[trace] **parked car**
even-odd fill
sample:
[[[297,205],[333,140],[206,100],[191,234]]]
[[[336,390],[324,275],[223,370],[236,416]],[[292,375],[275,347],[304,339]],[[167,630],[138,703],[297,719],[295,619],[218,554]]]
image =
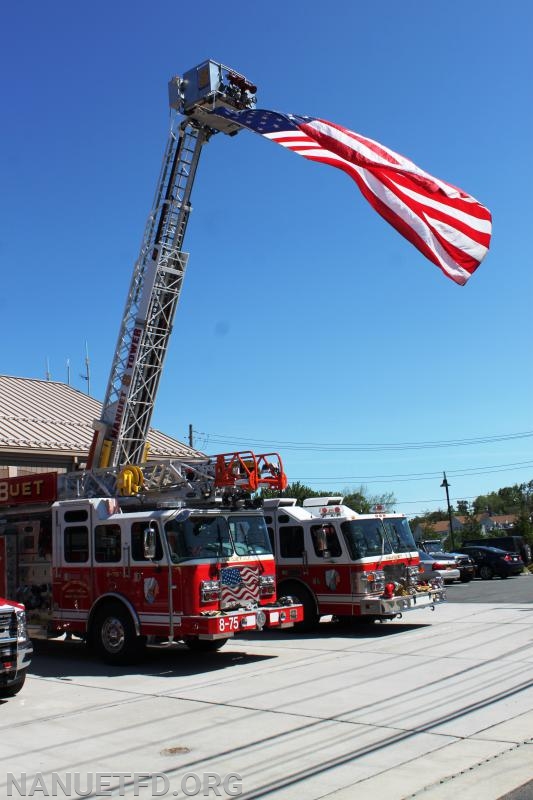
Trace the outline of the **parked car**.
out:
[[[423,568],[421,572],[421,578],[427,581],[439,577],[447,584],[460,579],[460,571],[454,558],[448,558],[443,554],[431,554],[427,553],[423,550],[419,550],[420,562],[420,566]]]
[[[516,553],[503,550],[498,548],[486,546],[462,546],[463,551],[472,558],[476,565],[476,571],[480,578],[488,580],[492,578],[496,575],[502,578],[518,575],[524,570],[524,563],[521,557]]]
[[[436,559],[443,558],[449,559],[452,558],[455,560],[460,572],[460,578],[461,582],[469,582],[475,577],[476,571],[475,563],[471,557],[465,553],[453,552],[448,552],[443,550],[441,540],[427,540],[420,543],[420,548]]]
[[[462,583],[472,581],[476,575],[476,566],[475,562],[471,556],[465,553],[454,552],[447,555],[454,557],[460,572],[460,579]]]
[[[465,546],[484,546],[495,547],[510,552],[516,552],[521,556],[525,563],[530,563],[532,559],[531,547],[521,535],[511,535],[491,536],[481,539],[471,539],[465,540]]]

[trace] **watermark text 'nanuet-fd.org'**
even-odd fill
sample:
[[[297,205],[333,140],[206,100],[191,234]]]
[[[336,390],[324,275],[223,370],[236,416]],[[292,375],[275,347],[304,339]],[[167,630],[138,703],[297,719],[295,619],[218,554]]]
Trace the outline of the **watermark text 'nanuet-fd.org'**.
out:
[[[19,776],[7,772],[7,797],[18,797],[29,798],[33,797],[78,798],[120,797],[126,795],[136,797],[164,798],[169,797],[236,797],[242,794],[242,779],[239,773],[229,773],[223,776],[215,772],[196,773],[188,772],[180,776],[173,776],[172,780],[164,773],[113,773],[109,772],[85,773],[19,773]]]

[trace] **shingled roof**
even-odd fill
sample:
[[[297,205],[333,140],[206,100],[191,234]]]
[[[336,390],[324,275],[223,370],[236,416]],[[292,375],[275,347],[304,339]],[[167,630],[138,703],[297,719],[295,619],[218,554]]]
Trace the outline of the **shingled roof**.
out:
[[[102,403],[64,383],[0,375],[0,463],[9,464],[14,456],[24,453],[25,458],[53,456],[84,459],[89,451],[93,433],[92,421],[100,417]],[[171,437],[151,428],[149,433],[150,457],[189,457],[200,455],[197,451]]]

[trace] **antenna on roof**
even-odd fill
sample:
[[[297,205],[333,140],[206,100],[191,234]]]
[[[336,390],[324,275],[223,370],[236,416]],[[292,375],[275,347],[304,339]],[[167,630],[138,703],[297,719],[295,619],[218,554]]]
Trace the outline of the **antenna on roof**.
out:
[[[51,381],[51,377],[50,368],[49,359],[47,356],[46,361],[46,369],[45,378],[47,381]]]
[[[70,360],[68,357],[66,361],[67,373],[67,385],[71,386],[70,385]]]
[[[80,377],[87,381],[87,394],[90,395],[90,364],[87,341],[86,340],[85,345],[86,356],[85,359],[86,372],[85,375],[81,374]]]

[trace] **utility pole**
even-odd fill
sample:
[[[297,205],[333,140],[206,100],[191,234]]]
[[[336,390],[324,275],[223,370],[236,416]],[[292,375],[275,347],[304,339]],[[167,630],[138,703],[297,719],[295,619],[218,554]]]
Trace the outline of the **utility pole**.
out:
[[[80,373],[80,377],[87,381],[87,393],[89,396],[91,392],[90,381],[90,364],[88,346],[87,342],[85,342],[85,363],[86,371],[85,375],[81,374]]]
[[[189,445],[192,449],[193,447],[193,425],[191,424],[189,424],[189,435],[188,433],[189,441]]]
[[[441,484],[441,488],[444,487],[446,492],[447,507],[449,523],[450,533],[451,551],[454,552],[455,548],[454,544],[453,531],[452,511],[449,498],[449,484],[447,480],[445,472],[443,472],[443,481]]]

